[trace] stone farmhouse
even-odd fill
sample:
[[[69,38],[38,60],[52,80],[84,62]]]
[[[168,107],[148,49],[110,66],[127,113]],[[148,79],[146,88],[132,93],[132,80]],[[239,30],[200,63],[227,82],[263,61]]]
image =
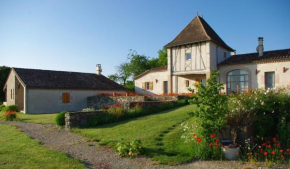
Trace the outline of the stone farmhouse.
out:
[[[205,84],[206,80],[210,75],[210,71],[221,71],[218,81],[223,83],[225,90],[222,92],[231,93],[239,93],[254,88],[272,88],[285,86],[290,83],[290,49],[286,49],[270,51],[264,51],[263,42],[263,37],[258,37],[258,43],[257,52],[253,53],[235,55],[235,50],[228,46],[218,35],[203,18],[197,15],[171,42],[166,45],[168,62],[167,66],[152,69],[144,72],[134,78],[135,82],[135,92],[142,94],[184,93],[188,93],[188,87],[195,89],[194,84],[201,83]]]
[[[92,73],[64,72],[66,71],[39,70],[35,69],[12,68],[6,82],[3,90],[6,92],[6,105],[11,105],[16,104],[22,112],[31,114],[46,113],[54,113],[62,111],[78,111],[87,108],[87,98],[102,93],[126,93],[126,89],[122,86],[109,79],[101,74],[101,67],[98,63],[96,71],[96,74]]]

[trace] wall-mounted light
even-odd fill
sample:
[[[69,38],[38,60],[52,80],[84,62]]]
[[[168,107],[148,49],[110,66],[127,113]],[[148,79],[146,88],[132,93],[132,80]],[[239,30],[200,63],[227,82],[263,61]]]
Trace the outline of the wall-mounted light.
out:
[[[158,79],[155,79],[156,83],[158,83]]]
[[[258,74],[258,71],[259,70],[255,69],[255,74]]]
[[[286,68],[284,66],[282,70],[283,72],[284,74],[286,72]]]

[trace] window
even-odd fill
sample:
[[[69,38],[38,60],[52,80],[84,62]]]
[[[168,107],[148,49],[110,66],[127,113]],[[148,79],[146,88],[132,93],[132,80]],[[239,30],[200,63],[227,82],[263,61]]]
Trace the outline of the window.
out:
[[[191,60],[191,54],[190,53],[186,53],[186,60]]]
[[[62,93],[62,103],[70,103],[70,93]]]
[[[143,82],[142,85],[142,89],[145,90],[153,90],[153,82]]]
[[[233,93],[241,93],[247,90],[248,90],[248,72],[244,70],[241,70],[237,69],[232,71],[227,74],[227,92],[228,94]]]
[[[224,58],[228,57],[227,56],[225,51],[224,54]]]
[[[186,87],[189,87],[189,80],[184,81],[186,82]]]

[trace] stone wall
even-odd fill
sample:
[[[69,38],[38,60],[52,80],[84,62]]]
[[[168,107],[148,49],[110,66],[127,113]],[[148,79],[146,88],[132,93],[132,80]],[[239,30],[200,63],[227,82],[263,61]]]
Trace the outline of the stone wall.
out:
[[[88,124],[90,119],[94,116],[100,116],[105,114],[100,111],[95,111],[97,112],[69,112],[65,114],[65,128],[68,130],[72,128],[80,127],[84,127]]]
[[[166,102],[157,101],[146,101],[144,102],[132,102],[128,105],[131,107],[133,107],[137,104],[140,104],[138,105],[144,108],[148,108],[157,107],[163,104],[163,102],[164,104]],[[167,102],[166,103],[170,103],[174,104],[177,102],[175,101],[165,101]]]
[[[181,99],[185,97],[183,96],[102,96],[98,95],[96,96],[88,97],[87,100],[87,104],[89,108],[93,108],[97,110],[98,110],[106,106],[108,107],[114,104],[116,104],[121,103],[125,108],[129,108],[131,103],[139,102],[140,103],[147,101],[176,101]],[[144,103],[147,105],[150,103]],[[153,103],[151,104],[156,104],[154,103]]]
[[[144,96],[102,96],[98,95],[96,96],[88,97],[87,100],[87,104],[89,108],[94,108],[97,110],[102,108],[105,106],[109,107],[110,106],[114,104],[122,103],[121,104],[127,109],[131,101],[132,102],[144,102],[145,100]]]

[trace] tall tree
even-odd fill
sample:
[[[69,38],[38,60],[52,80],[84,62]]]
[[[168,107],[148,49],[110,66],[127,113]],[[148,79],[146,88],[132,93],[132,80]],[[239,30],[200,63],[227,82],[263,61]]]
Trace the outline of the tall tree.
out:
[[[2,103],[5,99],[5,92],[4,94],[3,90],[5,83],[10,71],[10,68],[5,66],[0,66],[0,102]]]
[[[129,66],[130,72],[131,72],[133,77],[134,77],[151,68],[149,66],[148,64],[149,58],[147,56],[143,55],[140,55],[136,53],[138,52],[130,50],[132,51],[128,54]]]
[[[167,65],[167,52],[166,48],[164,48],[158,51],[158,53],[159,57],[158,55],[159,59],[159,62],[161,66],[166,65]]]

